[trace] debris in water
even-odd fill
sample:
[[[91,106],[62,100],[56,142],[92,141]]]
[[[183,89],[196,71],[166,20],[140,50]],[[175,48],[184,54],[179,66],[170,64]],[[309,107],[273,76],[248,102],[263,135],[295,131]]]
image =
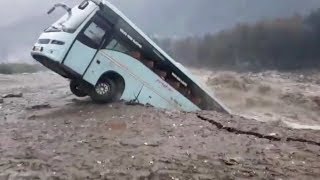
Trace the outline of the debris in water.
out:
[[[272,136],[276,136],[278,134],[274,133],[271,133],[268,135]]]
[[[19,98],[23,97],[23,93],[11,93],[9,94],[5,94],[1,97],[4,98]]]

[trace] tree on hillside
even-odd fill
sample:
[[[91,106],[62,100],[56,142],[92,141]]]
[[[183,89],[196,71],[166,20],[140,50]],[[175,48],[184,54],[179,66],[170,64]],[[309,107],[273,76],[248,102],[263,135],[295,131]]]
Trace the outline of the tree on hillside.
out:
[[[246,24],[240,24],[232,29],[223,31],[217,34],[208,34],[201,38],[194,37],[176,41],[171,41],[171,51],[173,56],[186,64],[207,67],[245,68],[258,70],[265,69],[278,69],[285,70],[320,67],[320,8],[305,18],[299,15],[296,15],[290,18],[282,18],[266,21],[262,21],[252,25]]]
[[[310,27],[311,30],[315,32],[320,34],[320,9],[319,9],[315,11],[310,14],[305,20],[306,24]]]

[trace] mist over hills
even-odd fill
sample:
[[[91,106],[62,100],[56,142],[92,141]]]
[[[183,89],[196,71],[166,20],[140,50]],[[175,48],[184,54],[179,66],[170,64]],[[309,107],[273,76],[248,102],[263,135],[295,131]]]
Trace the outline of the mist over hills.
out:
[[[215,33],[225,29],[229,29],[239,23],[245,22],[252,23],[260,20],[291,16],[296,13],[305,14],[320,7],[320,1],[316,0],[300,1],[302,0],[270,0],[266,1],[262,0],[200,0],[202,1],[194,0],[183,1],[175,0],[164,0],[160,1],[154,0],[136,0],[132,1],[124,0],[112,0],[112,2],[149,35],[156,35],[162,37],[182,37],[194,35],[200,36],[208,32]],[[9,62],[21,60],[29,62],[33,62],[29,54],[30,49],[43,29],[50,25],[61,13],[55,13],[55,16],[47,16],[46,12],[54,3],[62,1],[54,0],[47,1],[37,0],[30,0],[26,1],[16,0],[4,0],[0,2],[0,16],[8,18],[3,18],[0,24],[0,62]],[[72,5],[81,1],[73,0],[66,1],[66,3]]]

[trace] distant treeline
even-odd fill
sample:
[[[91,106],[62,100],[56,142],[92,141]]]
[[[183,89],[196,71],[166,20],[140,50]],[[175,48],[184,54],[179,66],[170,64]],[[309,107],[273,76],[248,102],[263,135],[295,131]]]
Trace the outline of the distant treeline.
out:
[[[184,64],[193,66],[215,68],[228,68],[243,69],[262,70],[267,69],[290,70],[314,68],[320,68],[320,9],[305,17],[297,15],[290,18],[272,20],[259,22],[255,24],[240,24],[232,29],[223,31],[217,34],[208,34],[203,37],[190,37],[178,40],[167,39],[157,40],[157,43],[176,59]]]

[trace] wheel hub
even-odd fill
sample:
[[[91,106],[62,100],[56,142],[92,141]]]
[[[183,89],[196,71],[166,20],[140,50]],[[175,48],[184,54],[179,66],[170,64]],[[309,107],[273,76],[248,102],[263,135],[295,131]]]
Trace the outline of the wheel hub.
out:
[[[109,93],[110,89],[110,85],[107,83],[99,83],[96,87],[95,89],[98,94],[101,95],[105,95]]]

